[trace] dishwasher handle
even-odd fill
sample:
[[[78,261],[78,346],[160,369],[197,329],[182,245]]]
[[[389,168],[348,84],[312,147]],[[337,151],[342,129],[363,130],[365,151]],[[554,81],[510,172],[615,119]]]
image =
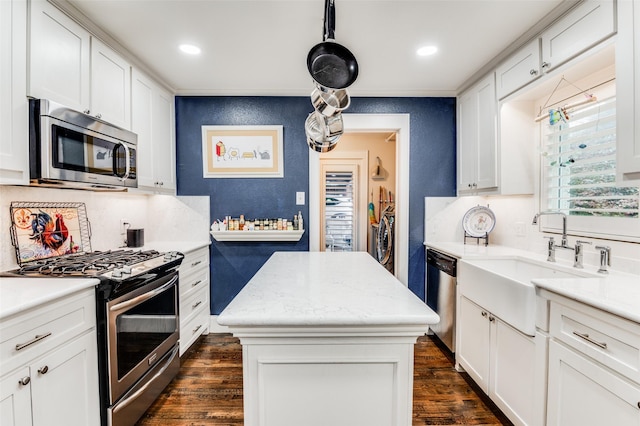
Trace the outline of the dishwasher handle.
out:
[[[426,249],[426,261],[428,265],[431,265],[453,277],[457,277],[457,258],[448,255],[431,249]]]

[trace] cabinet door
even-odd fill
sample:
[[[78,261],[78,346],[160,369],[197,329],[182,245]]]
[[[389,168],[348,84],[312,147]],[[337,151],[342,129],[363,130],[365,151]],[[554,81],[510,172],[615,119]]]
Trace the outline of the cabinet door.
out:
[[[25,185],[29,183],[28,112],[28,101],[26,97],[27,80],[26,76],[27,50],[26,32],[27,24],[27,2],[23,0],[13,0],[9,1],[0,1],[0,94],[0,152],[0,184]]]
[[[488,395],[490,359],[490,323],[488,319],[489,313],[462,295],[459,298],[458,312],[457,341],[457,349],[456,358],[459,363],[472,378],[481,388]]]
[[[32,426],[31,409],[31,395],[29,383],[23,384],[26,380],[30,380],[28,367],[24,367],[0,379],[0,425],[5,426]]]
[[[638,407],[640,396],[640,386],[624,379],[605,369],[595,362],[552,340],[549,346],[549,376],[547,426],[572,426],[576,425],[585,426],[620,425],[636,426],[640,425],[640,411]]]
[[[30,48],[29,83],[28,92],[31,97],[48,99],[80,111],[88,110],[90,105],[90,34],[73,20],[51,4],[44,0],[35,0],[30,3],[31,7],[30,22]]]
[[[475,97],[475,92],[467,92],[458,98],[458,191],[473,191],[476,180],[477,137],[478,131],[477,114],[478,116],[477,108],[478,106]]]
[[[458,100],[458,128],[459,132],[458,139],[458,191],[463,193],[489,189],[497,187],[497,167],[496,108],[495,81],[494,72],[485,78],[461,96]]]
[[[496,114],[496,101],[494,73],[491,73],[488,77],[484,79],[478,87],[477,92],[478,127],[477,170],[477,189],[486,189],[498,187],[497,177],[497,163]]]
[[[123,128],[130,129],[131,121],[131,67],[129,63],[108,47],[95,38],[91,39],[91,109],[90,114]]]
[[[43,357],[31,366],[33,419],[33,426],[61,425],[70,426],[83,426],[100,425],[100,418],[97,357],[97,339],[95,329],[93,331],[67,343]]]
[[[513,56],[507,60],[496,69],[496,87],[499,100],[534,80],[540,76],[540,40],[537,38],[522,48]]]
[[[542,46],[542,67],[545,72],[551,70],[615,33],[614,4],[612,0],[599,1],[588,0],[572,10],[549,28],[541,34]]]
[[[159,88],[157,88],[154,98],[153,111],[154,116],[152,133],[153,137],[154,165],[156,182],[162,192],[174,193],[176,188],[175,165],[175,148],[173,131],[174,113],[173,95]]]
[[[151,189],[155,192],[175,193],[176,184],[175,171],[175,148],[173,130],[174,116],[173,96],[160,88],[157,84],[134,68],[132,72],[132,131],[138,134],[138,184],[141,189]]]
[[[544,398],[544,394],[540,395],[536,386],[537,376],[541,376],[545,370],[536,374],[537,359],[536,342],[534,338],[524,335],[498,319],[493,322],[491,338],[492,342],[493,354],[491,365],[491,382],[489,396],[504,413],[517,424],[532,425],[542,424],[543,410],[536,414],[536,409],[540,409],[539,400]]]
[[[617,155],[616,164],[618,181],[640,180],[640,41],[640,5],[637,1],[627,0],[618,0],[618,33],[616,45],[616,75],[618,87],[624,87],[624,90],[617,90]]]

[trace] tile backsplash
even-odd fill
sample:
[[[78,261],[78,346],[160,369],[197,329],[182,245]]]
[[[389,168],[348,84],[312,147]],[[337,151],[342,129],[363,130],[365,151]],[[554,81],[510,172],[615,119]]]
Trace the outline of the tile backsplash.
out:
[[[9,232],[11,224],[9,209],[11,201],[48,202],[85,202],[87,214],[91,229],[91,250],[106,250],[124,246],[126,237],[120,234],[120,219],[125,219],[131,224],[131,228],[145,228],[145,242],[162,241],[209,241],[209,196],[172,197],[174,196],[113,192],[96,192],[77,190],[64,190],[34,187],[0,186],[0,271],[8,270],[18,267]]]
[[[540,232],[538,226],[531,223],[537,209],[534,196],[471,196],[452,198],[425,197],[425,241],[445,241],[464,242],[462,220],[466,212],[471,208],[478,205],[489,206],[496,216],[496,226],[490,234],[490,243],[540,253],[546,253],[547,241],[543,237],[550,234]],[[594,247],[600,244],[610,246],[612,250],[612,269],[640,275],[640,244],[583,237],[579,240],[590,241],[594,244],[585,246],[584,257],[584,264],[594,266],[599,264],[599,254]],[[559,261],[572,261],[573,252],[568,250],[557,250],[556,255]],[[573,244],[576,238],[570,238],[569,244]],[[475,240],[468,240],[468,244],[475,244]]]

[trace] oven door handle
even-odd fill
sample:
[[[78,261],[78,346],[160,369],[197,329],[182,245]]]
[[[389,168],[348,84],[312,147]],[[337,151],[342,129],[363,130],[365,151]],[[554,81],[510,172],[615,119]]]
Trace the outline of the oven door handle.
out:
[[[118,403],[117,407],[112,410],[114,414],[127,406],[134,401],[151,386],[156,379],[162,375],[171,364],[174,359],[178,353],[179,349],[179,346],[176,346],[173,351],[170,357],[162,368],[144,385],[131,395],[125,399]]]
[[[122,302],[110,307],[110,311],[113,312],[123,310],[143,302],[163,292],[167,289],[175,284],[178,279],[177,275],[165,284],[149,292],[143,294],[132,299]]]

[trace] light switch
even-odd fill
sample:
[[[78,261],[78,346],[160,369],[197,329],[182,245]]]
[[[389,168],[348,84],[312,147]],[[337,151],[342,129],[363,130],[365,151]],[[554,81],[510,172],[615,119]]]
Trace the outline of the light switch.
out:
[[[305,192],[296,192],[296,205],[305,205]]]

